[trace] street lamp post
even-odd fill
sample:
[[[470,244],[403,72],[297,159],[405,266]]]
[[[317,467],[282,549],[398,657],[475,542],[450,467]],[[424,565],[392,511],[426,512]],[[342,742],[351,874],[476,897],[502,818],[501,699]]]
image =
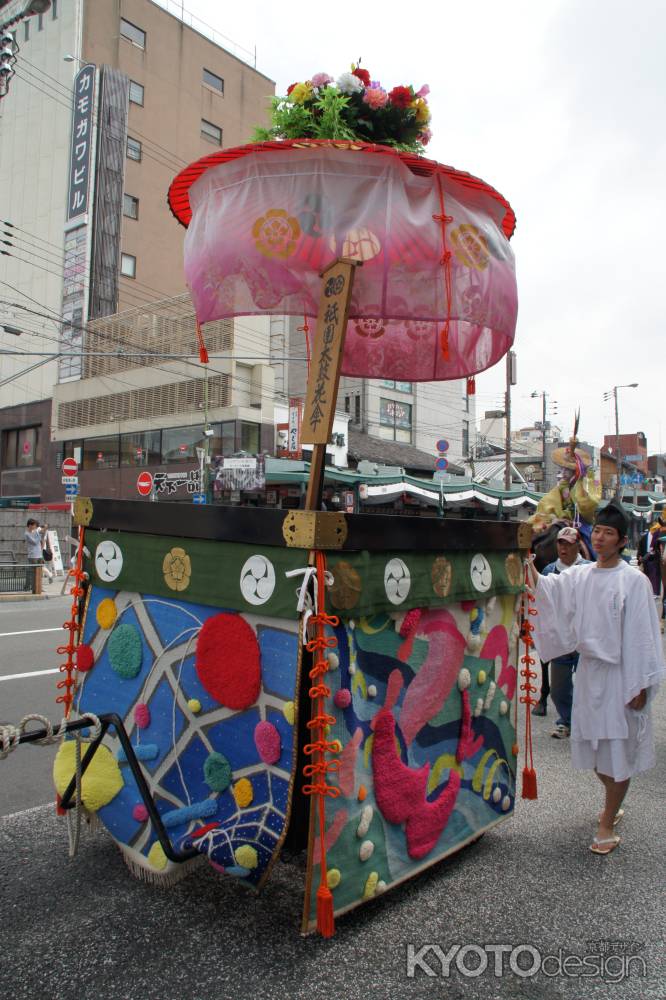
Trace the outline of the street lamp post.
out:
[[[51,0],[28,0],[21,11],[7,21],[0,25],[0,99],[8,93],[9,83],[14,74],[14,67],[19,49],[18,44],[12,30],[25,20],[33,16],[45,13],[51,7]]]
[[[616,485],[615,496],[619,499],[621,495],[621,456],[619,432],[618,399],[618,389],[626,387],[633,388],[638,387],[638,383],[629,383],[615,386],[604,394],[604,400],[609,401],[612,395],[614,402],[615,424],[616,460]]]

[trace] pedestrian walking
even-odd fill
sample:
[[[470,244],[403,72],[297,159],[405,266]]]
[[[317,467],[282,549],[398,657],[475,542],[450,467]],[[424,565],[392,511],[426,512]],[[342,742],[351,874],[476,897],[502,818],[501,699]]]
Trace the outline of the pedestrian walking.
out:
[[[44,573],[52,580],[53,574],[49,566],[45,563],[44,556],[44,551],[48,548],[50,552],[50,547],[48,541],[48,524],[41,527],[38,521],[30,517],[27,521],[24,537],[26,548],[27,562],[32,565],[41,565]]]
[[[550,684],[550,696],[559,714],[551,737],[564,740],[570,736],[573,693],[573,677],[578,661],[578,653],[574,651],[553,659],[549,664]],[[586,564],[588,560],[584,559],[580,551],[580,538],[578,530],[571,525],[560,529],[557,535],[557,559],[545,566],[541,572],[545,576],[552,574],[558,575],[574,565]]]
[[[575,648],[579,654],[573,698],[571,741],[572,762],[575,769],[593,769],[604,786],[604,804],[590,848],[596,855],[609,855],[621,842],[614,829],[624,813],[622,806],[631,778],[656,764],[650,707],[665,670],[660,629],[649,580],[620,557],[627,540],[628,524],[623,508],[613,501],[596,514],[591,540],[597,555],[596,562],[571,567],[560,574],[540,575],[530,562],[529,577],[535,600],[534,639],[540,657],[551,660]]]

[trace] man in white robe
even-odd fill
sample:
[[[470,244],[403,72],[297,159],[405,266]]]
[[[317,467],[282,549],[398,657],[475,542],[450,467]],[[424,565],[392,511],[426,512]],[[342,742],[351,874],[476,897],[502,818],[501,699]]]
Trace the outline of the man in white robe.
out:
[[[545,662],[575,649],[580,653],[574,688],[571,737],[572,763],[576,769],[594,769],[605,788],[605,803],[590,850],[598,854],[610,854],[620,842],[613,829],[623,814],[621,807],[631,777],[655,765],[655,757],[650,706],[665,671],[660,628],[650,585],[644,574],[628,565],[619,555],[627,540],[627,522],[623,509],[613,502],[597,514],[591,540],[597,555],[597,562],[571,567],[559,575],[541,576],[530,565],[530,585],[536,599],[537,615],[532,620],[536,650]]]

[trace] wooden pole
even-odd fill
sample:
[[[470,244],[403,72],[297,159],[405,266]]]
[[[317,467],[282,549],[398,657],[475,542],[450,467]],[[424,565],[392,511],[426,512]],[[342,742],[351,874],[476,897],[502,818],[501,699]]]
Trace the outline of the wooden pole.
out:
[[[322,273],[322,287],[302,424],[301,443],[314,445],[305,500],[305,509],[311,511],[320,510],[322,500],[326,449],[331,436],[337,398],[342,354],[355,273],[355,269],[361,262],[340,257]]]

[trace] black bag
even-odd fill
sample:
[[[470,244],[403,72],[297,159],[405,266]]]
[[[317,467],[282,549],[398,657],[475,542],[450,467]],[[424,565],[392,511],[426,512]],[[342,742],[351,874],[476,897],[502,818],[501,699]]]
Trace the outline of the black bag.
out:
[[[50,548],[44,548],[42,551],[42,557],[45,562],[49,562],[53,560],[53,554]]]

